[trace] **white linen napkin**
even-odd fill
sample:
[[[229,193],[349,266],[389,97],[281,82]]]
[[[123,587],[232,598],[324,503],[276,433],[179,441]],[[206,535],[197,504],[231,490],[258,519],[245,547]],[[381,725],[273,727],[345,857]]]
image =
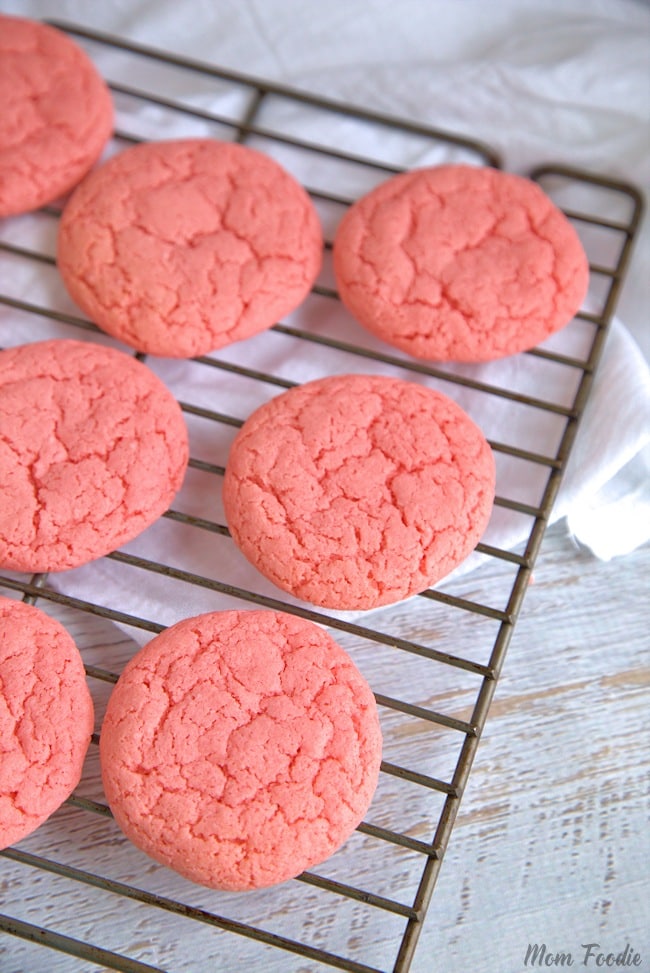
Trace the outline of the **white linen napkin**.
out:
[[[650,181],[650,165],[643,147],[648,135],[647,93],[641,53],[650,22],[647,10],[631,2],[601,2],[586,14],[581,3],[503,3],[490,6],[490,19],[481,4],[442,2],[388,6],[376,0],[365,5],[364,16],[348,1],[304,5],[298,16],[294,6],[275,0],[260,11],[252,1],[230,8],[165,0],[156,4],[107,2],[83,13],[85,21],[152,45],[318,91],[334,97],[481,138],[501,151],[507,168],[524,173],[537,163],[560,161],[625,177],[645,187]],[[552,518],[566,518],[570,532],[602,559],[624,554],[650,539],[650,370],[639,344],[648,349],[645,327],[648,306],[639,259],[648,255],[648,233],[644,223],[621,304],[625,322],[614,320]],[[207,587],[188,584],[106,559],[50,578],[65,593],[164,625],[201,611],[242,604],[238,598],[210,587],[210,578],[275,599],[285,597],[249,566],[227,538],[163,519],[126,547],[126,552],[209,579]],[[382,371],[423,382],[429,378],[402,369],[268,333],[225,350],[218,358],[295,382],[348,370]],[[432,384],[453,395],[495,441],[553,455],[566,419],[432,379]],[[250,382],[188,362],[147,359],[179,398],[243,418],[260,402],[282,390],[277,386]],[[481,382],[568,404],[575,390],[575,370],[552,366],[532,356],[520,355],[500,362],[454,369]],[[53,267],[3,257],[3,285],[13,296],[75,314]],[[391,353],[353,323],[346,312],[316,295],[288,323]],[[540,500],[546,469],[499,453],[497,492],[533,506]],[[11,345],[52,336],[78,337],[77,331],[63,322],[40,320],[5,306],[0,307],[0,344]],[[191,470],[174,507],[223,523],[216,481]],[[55,252],[55,221],[37,215],[3,221],[1,238]],[[210,429],[189,417],[193,455],[224,465],[234,428]],[[525,540],[531,523],[519,513],[496,507],[485,541],[513,550]],[[294,126],[307,138],[318,135],[318,121],[305,107],[277,104],[266,121]],[[74,3],[27,1],[5,4],[7,12],[80,20]],[[184,76],[180,95],[205,109],[220,110],[232,95],[211,91]],[[550,341],[549,347],[569,354],[580,353],[589,329],[575,324]],[[138,105],[121,109],[121,121],[142,125],[160,138],[160,115]],[[437,161],[415,141],[396,146],[400,164],[411,166]],[[377,152],[377,131],[355,131],[356,149]],[[184,125],[164,127],[164,137],[189,134]],[[348,139],[349,122],[328,137]],[[458,573],[471,569],[480,559],[471,557]],[[299,172],[307,181],[319,173]]]

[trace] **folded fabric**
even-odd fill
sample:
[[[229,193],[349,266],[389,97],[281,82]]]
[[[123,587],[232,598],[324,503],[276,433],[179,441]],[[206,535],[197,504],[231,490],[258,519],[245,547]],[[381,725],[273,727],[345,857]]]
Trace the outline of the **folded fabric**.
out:
[[[261,13],[251,1],[207,19],[192,18],[192,4],[143,4],[103,3],[93,22],[148,43],[240,69],[483,139],[502,153],[507,169],[525,173],[536,164],[559,161],[613,173],[645,186],[650,183],[644,33],[650,23],[647,10],[634,3],[601,2],[592,14],[582,13],[582,4],[500,3],[494,21],[476,4],[409,2],[407,21],[402,6],[394,7],[405,30],[387,36],[392,20],[385,4],[372,0],[363,16],[348,3],[313,4],[296,19],[289,5],[273,2]],[[572,534],[603,559],[627,552],[650,539],[650,370],[640,345],[647,350],[645,279],[639,268],[650,251],[645,223],[620,305],[622,318],[613,322],[552,519],[566,518]],[[52,584],[73,597],[118,607],[119,611],[166,625],[189,615],[219,607],[241,607],[238,592],[251,590],[272,601],[280,594],[245,562],[227,537],[164,518],[128,546],[128,553],[207,580],[197,585],[106,559],[50,578]],[[423,382],[428,378],[331,348],[291,341],[273,331],[227,349],[218,357],[228,365],[257,369],[274,377],[281,384],[244,382],[234,373],[187,362],[147,359],[179,399],[242,419],[282,387],[282,381],[299,381],[348,370],[395,374]],[[433,384],[454,396],[494,441],[554,456],[565,419],[493,397],[487,409],[485,394],[436,380]],[[576,374],[532,356],[519,355],[498,362],[452,369],[458,374],[568,406],[575,391]],[[372,153],[390,151],[396,164],[408,167],[436,162],[440,156],[419,142],[329,119],[328,138],[332,144]],[[2,286],[13,298],[77,314],[52,266],[14,258]],[[380,350],[378,341],[351,328],[349,317],[326,297],[314,295],[287,323]],[[533,505],[540,501],[547,470],[502,453],[498,455],[497,493]],[[181,117],[175,126],[154,107],[135,102],[119,104],[119,124],[146,137],[204,134],[210,127]],[[79,335],[75,327],[0,306],[0,345],[17,344],[46,337]],[[192,469],[174,507],[223,524],[216,480]],[[54,254],[56,222],[36,216],[3,223],[1,239]],[[233,94],[215,84],[214,90],[185,73],[166,92],[209,111],[232,110]],[[277,102],[269,106],[263,123],[293,129],[317,141],[321,122],[308,106]],[[194,455],[224,465],[233,429],[229,426],[209,429],[188,415]],[[531,523],[516,512],[496,507],[485,541],[508,550],[524,543]],[[580,354],[589,335],[575,327],[559,334],[550,346],[566,354]],[[76,16],[70,4],[21,2],[22,15]],[[109,78],[119,59],[99,50],[100,68]],[[321,178],[319,170],[301,170],[304,182]],[[481,558],[470,557],[459,573],[474,568]],[[334,45],[336,19],[341,29],[341,45]]]

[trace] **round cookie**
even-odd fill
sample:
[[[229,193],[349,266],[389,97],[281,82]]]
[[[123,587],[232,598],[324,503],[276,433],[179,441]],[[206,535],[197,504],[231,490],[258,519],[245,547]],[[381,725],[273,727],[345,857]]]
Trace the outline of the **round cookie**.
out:
[[[407,172],[391,178],[354,204],[345,214],[334,241],[334,267],[340,298],[360,323],[377,336],[417,358],[439,361],[486,362],[531,348],[568,323],[580,307],[588,286],[588,263],[578,235],[566,217],[533,181],[494,169],[460,165],[449,165]]]
[[[245,146],[206,139],[194,139],[143,144],[127,149],[96,171],[79,187],[65,208],[58,237],[58,265],[70,295],[100,328],[143,352],[181,358],[204,354],[263,331],[297,306],[309,292],[321,265],[322,236],[318,215],[305,190],[275,160]]]
[[[113,106],[110,92],[91,61],[80,47],[60,31],[36,21],[0,14],[0,206],[0,217],[26,212],[52,201],[72,189],[97,161],[113,130]]]
[[[276,585],[301,599],[331,609],[368,609],[395,602],[428,588],[458,565],[473,550],[489,519],[494,496],[495,467],[492,452],[479,429],[459,406],[442,394],[423,386],[393,378],[361,374],[323,378],[288,390],[256,410],[239,431],[230,449],[223,486],[224,509],[232,537],[245,556]]]
[[[93,729],[94,712],[81,657],[72,639],[63,626],[40,610],[24,603],[0,597],[0,848],[5,848],[31,833],[62,804],[78,784]]]
[[[18,571],[43,572],[76,567],[105,554],[135,537],[164,513],[182,483],[188,459],[187,431],[180,407],[155,373],[129,355],[96,344],[56,339],[0,350],[0,566]]]
[[[326,859],[351,835],[368,808],[377,783],[381,754],[381,735],[374,696],[352,661],[324,630],[307,621],[282,613],[255,610],[210,613],[181,621],[155,638],[128,663],[110,698],[100,736],[100,755],[105,793],[118,825],[142,851],[193,881],[210,887],[235,891],[277,884]]]

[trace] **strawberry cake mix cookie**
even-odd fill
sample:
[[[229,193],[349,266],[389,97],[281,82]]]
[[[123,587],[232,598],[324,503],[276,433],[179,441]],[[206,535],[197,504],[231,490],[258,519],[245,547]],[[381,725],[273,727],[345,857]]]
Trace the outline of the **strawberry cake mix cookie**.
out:
[[[0,596],[0,848],[4,848],[30,834],[62,804],[78,784],[93,729],[94,712],[81,657],[71,637],[59,623],[35,607]]]
[[[61,221],[58,244],[58,265],[70,295],[101,329],[143,352],[181,358],[204,354],[263,331],[298,306],[309,291],[319,271],[322,254],[322,234],[317,213],[306,191],[275,160],[245,146],[206,139],[194,139],[144,144],[127,149],[89,176],[70,199]]]
[[[388,180],[354,204],[342,219],[334,242],[334,266],[340,298],[359,322],[375,335],[415,357],[436,361],[482,362],[530,349],[567,324],[580,307],[588,287],[588,262],[572,224],[533,181],[494,169],[461,165],[448,165],[403,173]]]
[[[0,14],[0,217],[29,211],[52,201],[72,189],[97,161],[113,130],[113,106],[110,92],[91,61],[80,47],[60,31],[35,21]]]
[[[352,833],[364,816],[376,787],[381,757],[381,735],[375,701],[369,686],[343,650],[321,627],[284,613],[254,610],[218,612],[183,620],[156,637],[128,663],[111,696],[99,738],[104,791],[117,822],[133,843],[153,858],[201,885],[232,891],[259,888],[279,883],[328,858]]]
[[[289,390],[257,409],[238,432],[228,457],[223,490],[224,510],[233,539],[250,562],[279,587],[308,602],[331,609],[368,609],[395,602],[428,588],[458,565],[474,548],[488,522],[494,498],[495,465],[491,450],[477,426],[451,399],[426,387],[394,378],[363,375],[345,375],[320,379]]]
[[[188,459],[187,433],[181,410],[169,391],[151,370],[127,354],[95,344],[68,340],[49,340],[0,351],[0,567],[27,572],[57,571],[78,566],[103,555],[138,535],[165,511],[182,483]]]

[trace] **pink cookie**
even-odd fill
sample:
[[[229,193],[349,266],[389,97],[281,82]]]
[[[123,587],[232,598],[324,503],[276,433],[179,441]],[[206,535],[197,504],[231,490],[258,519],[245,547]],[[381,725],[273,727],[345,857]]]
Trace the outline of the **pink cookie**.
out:
[[[0,848],[4,848],[31,833],[62,804],[78,784],[93,729],[94,712],[81,657],[71,637],[59,623],[35,607],[0,596]]]
[[[223,487],[224,510],[234,540],[248,559],[275,584],[299,598],[331,609],[367,609],[395,602],[426,589],[457,566],[472,550],[487,524],[493,503],[495,471],[492,453],[481,432],[455,402],[429,388],[392,378],[349,374],[317,380],[284,392],[257,410],[241,428],[230,450]]]
[[[368,808],[377,783],[381,754],[381,735],[374,698],[366,682],[347,655],[324,630],[305,620],[271,611],[230,611],[197,616],[176,624],[151,641],[128,663],[110,698],[100,736],[100,755],[105,793],[119,826],[140,849],[193,881],[216,889],[245,890],[281,883],[329,857],[353,832]]]
[[[413,171],[391,178],[351,207],[340,224],[334,243],[334,266],[340,297],[361,324],[385,341],[418,358],[440,361],[487,361],[530,349],[567,324],[580,307],[588,286],[588,262],[577,234],[567,219],[536,184],[524,178],[489,168],[453,165]]]
[[[110,92],[90,60],[80,47],[58,30],[34,21],[0,14],[0,217],[29,211],[49,202],[73,188],[96,162],[112,132],[113,124],[113,107]]]
[[[167,509],[182,482],[188,459],[187,432],[180,408],[164,385],[144,364],[121,352],[93,344],[67,340],[50,340],[0,351],[0,566],[18,571],[41,572],[73,568],[105,554],[139,534]]]
[[[239,144],[197,139],[144,144],[128,149],[105,164],[80,186],[66,207],[61,221],[58,245],[58,265],[71,296],[99,327],[140,351],[179,358],[200,355],[261,332],[298,306],[310,289],[321,265],[322,237],[318,216],[305,190],[271,158]]]

